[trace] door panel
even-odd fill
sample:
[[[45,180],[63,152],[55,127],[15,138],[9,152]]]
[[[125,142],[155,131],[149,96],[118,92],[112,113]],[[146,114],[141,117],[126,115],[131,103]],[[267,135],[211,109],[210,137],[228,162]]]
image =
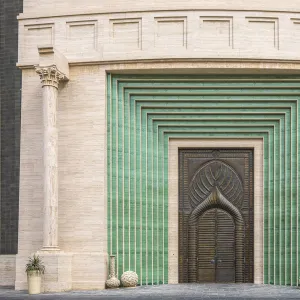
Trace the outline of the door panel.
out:
[[[179,282],[253,282],[253,149],[179,149],[179,262]],[[214,259],[217,263],[211,263]],[[201,209],[201,213],[196,212]]]
[[[217,225],[216,236],[216,254],[217,258],[216,271],[216,282],[235,282],[235,227],[233,218],[226,212],[217,208],[217,214],[216,221]]]
[[[206,212],[199,218],[198,227],[198,249],[197,253],[198,257],[198,282],[211,282],[215,281],[215,265],[210,261],[215,257],[216,253],[216,248],[215,250],[216,243],[215,232],[216,228],[215,215],[215,209]]]
[[[211,209],[206,212],[199,218],[198,227],[198,232],[199,236],[198,241],[198,258],[197,262],[198,266],[198,282],[235,282],[235,242],[234,244],[235,231],[234,220],[229,214],[220,209]]]

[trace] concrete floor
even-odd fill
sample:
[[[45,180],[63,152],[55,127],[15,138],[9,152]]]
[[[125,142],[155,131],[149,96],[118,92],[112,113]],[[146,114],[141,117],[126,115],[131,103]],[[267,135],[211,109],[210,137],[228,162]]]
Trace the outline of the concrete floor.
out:
[[[300,288],[292,287],[265,285],[243,284],[180,284],[176,285],[145,286],[134,288],[123,288],[111,290],[93,291],[74,291],[63,293],[48,293],[37,295],[28,295],[26,291],[16,291],[12,289],[4,288],[0,288],[0,299],[10,300],[29,299],[38,299],[57,300],[72,299],[76,300],[93,299],[106,299],[110,300],[119,299],[170,299],[174,300],[191,299],[272,299],[300,299]]]

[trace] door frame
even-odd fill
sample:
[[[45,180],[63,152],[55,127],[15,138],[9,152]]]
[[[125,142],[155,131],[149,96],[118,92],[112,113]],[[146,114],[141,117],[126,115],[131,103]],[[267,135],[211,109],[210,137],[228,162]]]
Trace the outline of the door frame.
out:
[[[259,284],[263,284],[263,139],[261,138],[246,139],[241,137],[237,139],[214,139],[186,138],[182,139],[172,138],[169,139],[168,184],[168,250],[168,266],[169,270],[168,281],[170,283],[178,283],[178,202],[179,192],[178,187],[179,169],[178,148],[231,148],[235,149],[242,148],[252,148],[254,157],[254,283]]]

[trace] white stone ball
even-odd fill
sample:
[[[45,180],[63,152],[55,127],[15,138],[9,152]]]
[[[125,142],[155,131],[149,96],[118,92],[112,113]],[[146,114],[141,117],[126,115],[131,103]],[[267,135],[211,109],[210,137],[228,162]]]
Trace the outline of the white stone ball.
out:
[[[137,285],[138,281],[138,274],[133,271],[127,271],[123,273],[121,277],[121,282],[124,287],[135,287]]]

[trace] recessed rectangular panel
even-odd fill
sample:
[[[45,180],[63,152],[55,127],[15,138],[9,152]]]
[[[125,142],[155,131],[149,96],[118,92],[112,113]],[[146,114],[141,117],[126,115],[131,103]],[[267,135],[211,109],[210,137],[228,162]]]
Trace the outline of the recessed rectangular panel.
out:
[[[77,55],[84,54],[93,54],[97,49],[97,21],[89,20],[90,21],[67,22],[68,30],[68,53],[77,53]]]
[[[54,45],[55,41],[54,40],[54,26],[53,22],[48,24],[39,24],[25,25],[24,28],[25,29],[24,38],[25,51],[22,55],[27,57],[34,58],[38,58],[38,46],[49,45]]]
[[[211,268],[198,268],[198,274],[199,282],[204,283],[209,283],[214,281],[215,275],[215,270]]]
[[[216,283],[234,283],[235,281],[235,276],[234,269],[232,268],[222,268],[221,270],[220,268],[216,274]]]
[[[219,47],[232,48],[233,46],[233,17],[200,17],[199,47],[204,48],[221,48]]]
[[[248,46],[249,48],[268,49],[279,49],[279,31],[278,18],[263,18],[249,17],[245,19],[247,19],[248,23],[247,30],[244,34],[248,37],[245,41],[245,46]]]
[[[142,45],[142,19],[139,18],[135,19],[118,19],[110,20],[110,43],[112,47],[115,47],[113,51],[124,51],[124,49],[130,50],[134,50],[141,49]]]
[[[186,40],[187,42],[186,33],[186,17],[172,17],[168,18],[156,18],[156,28],[155,43],[155,47],[175,47],[179,48],[186,47]]]
[[[291,18],[291,22],[293,23],[291,33],[293,44],[294,45],[293,50],[294,52],[297,48],[297,51],[299,51],[300,45],[300,19],[298,18]]]

